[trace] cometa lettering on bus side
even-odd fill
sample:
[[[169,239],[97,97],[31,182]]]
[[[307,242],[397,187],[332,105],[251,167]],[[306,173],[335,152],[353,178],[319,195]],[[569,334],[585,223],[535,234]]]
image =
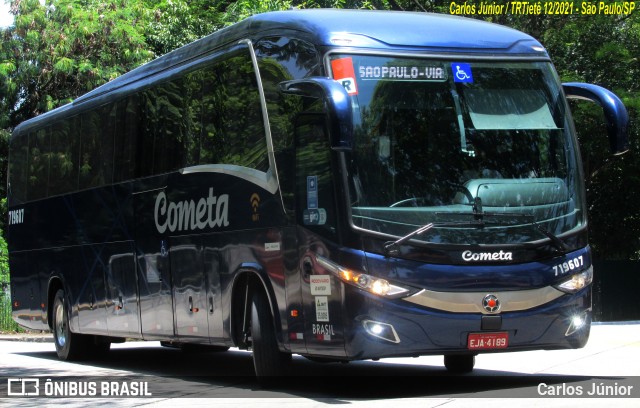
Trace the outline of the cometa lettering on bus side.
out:
[[[214,196],[213,191],[210,187],[208,197],[199,198],[196,204],[195,200],[186,200],[179,202],[174,202],[168,201],[165,192],[159,193],[156,199],[154,215],[155,223],[158,232],[162,234],[166,232],[201,230],[206,228],[225,227],[229,225],[228,216],[228,209],[229,197],[227,193],[219,196]]]

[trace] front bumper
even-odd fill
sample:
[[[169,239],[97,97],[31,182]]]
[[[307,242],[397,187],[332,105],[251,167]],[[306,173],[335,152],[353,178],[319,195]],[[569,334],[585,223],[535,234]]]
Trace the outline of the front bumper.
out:
[[[345,347],[348,360],[405,356],[520,351],[542,349],[568,349],[584,347],[588,340],[591,321],[591,285],[574,294],[564,294],[530,309],[490,314],[491,323],[486,325],[488,313],[454,312],[444,311],[399,299],[391,300],[382,299],[351,289],[346,298],[356,299],[348,305],[345,332]],[[469,333],[485,333],[490,332],[508,332],[508,348],[471,350],[467,346]],[[376,322],[380,323],[379,327],[382,332],[371,333]],[[392,333],[387,340],[384,333]]]

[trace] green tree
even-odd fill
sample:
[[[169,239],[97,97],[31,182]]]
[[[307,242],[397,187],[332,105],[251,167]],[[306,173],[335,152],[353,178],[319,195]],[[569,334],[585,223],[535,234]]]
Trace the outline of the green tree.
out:
[[[2,236],[0,230],[0,291],[4,289],[4,288],[9,282],[9,276],[8,255],[7,244],[5,240]]]
[[[15,25],[1,31],[2,43],[0,47],[0,111],[4,112],[0,120],[0,128],[11,129],[21,122],[61,105],[90,90],[149,60],[153,55],[147,49],[143,33],[147,25],[145,9],[137,2],[115,1],[107,3],[95,0],[74,1],[68,0],[52,1],[43,7],[38,0],[17,0],[12,3],[12,9],[15,15]]]
[[[2,292],[9,283],[9,275],[8,252],[7,243],[3,235],[4,230],[0,230],[0,297],[2,297]],[[6,198],[0,199],[0,207],[3,208],[6,214]]]
[[[286,10],[293,6],[293,2],[289,0],[238,0],[234,2],[226,2],[227,6],[222,8],[226,11],[220,16],[220,22],[226,26],[232,24],[255,14],[271,11]]]
[[[144,29],[147,47],[157,56],[163,55],[177,48],[210,34],[225,25],[221,20],[221,12],[215,7],[226,3],[203,0],[145,0],[144,4],[150,15],[148,26]]]

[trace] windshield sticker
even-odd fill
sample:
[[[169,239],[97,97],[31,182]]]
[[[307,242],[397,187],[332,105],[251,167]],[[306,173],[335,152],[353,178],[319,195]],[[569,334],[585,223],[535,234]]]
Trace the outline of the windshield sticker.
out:
[[[452,71],[454,78],[454,82],[463,83],[473,83],[473,77],[471,68],[470,64],[466,63],[461,63],[455,62],[451,64]]]
[[[317,209],[305,209],[303,212],[303,221],[304,225],[322,225],[326,224],[327,218],[327,214],[325,209],[321,208]]]
[[[330,322],[329,317],[328,296],[315,296],[316,314],[316,320],[319,322]]]
[[[349,58],[344,58],[336,59],[331,61],[331,65],[334,79],[341,83],[349,95],[357,95],[358,93],[357,87],[355,79],[355,72],[353,64],[352,58],[348,57]]]
[[[331,277],[328,275],[310,275],[310,287],[312,295],[327,295],[327,296],[331,295]]]
[[[359,67],[359,79],[364,80],[389,80],[400,81],[404,80],[415,81],[432,81],[441,82],[446,81],[447,77],[446,72],[441,66],[431,65],[392,66],[384,65],[363,65]]]
[[[307,176],[307,209],[318,209],[318,197],[317,182],[318,176]]]

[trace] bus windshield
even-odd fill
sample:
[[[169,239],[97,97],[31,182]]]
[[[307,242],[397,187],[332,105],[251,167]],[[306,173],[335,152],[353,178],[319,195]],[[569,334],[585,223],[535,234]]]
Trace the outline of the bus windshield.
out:
[[[435,225],[414,239],[436,244],[514,244],[541,240],[571,232],[583,226],[585,221],[584,194],[580,181],[577,146],[558,79],[550,63],[537,62],[440,61],[431,59],[364,55],[333,55],[330,60],[334,78],[341,81],[352,98],[354,114],[354,147],[348,155],[349,182],[352,222],[356,228],[401,237],[427,224]]]

